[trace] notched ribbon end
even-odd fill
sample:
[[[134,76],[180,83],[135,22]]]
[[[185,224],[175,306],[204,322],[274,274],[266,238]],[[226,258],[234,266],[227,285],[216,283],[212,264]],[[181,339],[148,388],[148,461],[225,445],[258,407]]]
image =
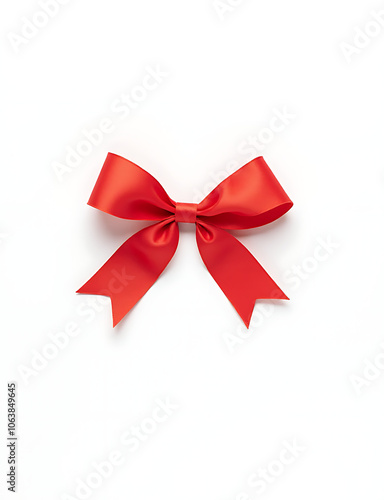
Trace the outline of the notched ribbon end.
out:
[[[253,300],[252,305],[248,308],[246,312],[242,312],[235,308],[242,319],[247,329],[249,330],[252,317],[257,300],[291,300],[281,289],[277,288],[271,295],[265,296],[259,296]]]
[[[111,301],[112,316],[113,328],[121,321],[128,311],[124,308],[119,307],[119,301],[114,299],[113,293],[108,294],[106,291],[103,293],[98,293],[94,291],[90,291],[85,284],[85,285],[75,292],[78,294],[95,295],[105,296],[103,297],[108,297]]]

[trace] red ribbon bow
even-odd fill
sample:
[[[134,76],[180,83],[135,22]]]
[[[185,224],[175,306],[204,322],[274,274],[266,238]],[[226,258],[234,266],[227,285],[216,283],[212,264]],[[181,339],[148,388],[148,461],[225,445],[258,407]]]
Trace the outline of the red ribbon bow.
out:
[[[104,295],[111,297],[114,327],[156,281],[175,253],[179,238],[178,222],[195,223],[197,244],[202,258],[208,270],[248,327],[256,299],[288,299],[282,291],[247,249],[226,230],[244,229],[262,226],[276,220],[288,211],[293,204],[262,157],[255,158],[224,180],[199,204],[174,202],[155,178],[135,164],[117,155],[109,153],[93,190],[88,204],[102,211],[117,217],[127,219],[158,221],[130,237],[77,293]]]

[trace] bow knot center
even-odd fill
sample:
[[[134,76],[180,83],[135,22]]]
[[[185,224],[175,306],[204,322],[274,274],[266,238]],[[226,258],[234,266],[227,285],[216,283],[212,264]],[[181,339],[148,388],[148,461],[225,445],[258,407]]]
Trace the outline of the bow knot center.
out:
[[[197,210],[198,204],[192,203],[176,203],[175,214],[175,222],[191,223],[196,223]]]

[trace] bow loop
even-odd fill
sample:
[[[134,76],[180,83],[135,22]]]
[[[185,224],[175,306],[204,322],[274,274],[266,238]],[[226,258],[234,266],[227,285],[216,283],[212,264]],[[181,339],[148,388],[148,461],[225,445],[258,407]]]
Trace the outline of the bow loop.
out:
[[[279,218],[291,208],[293,204],[262,157],[258,157],[245,165],[223,181],[199,204],[198,211],[199,219],[225,229],[246,229],[265,225]]]
[[[136,220],[149,220],[158,221],[163,220],[173,215],[175,210],[175,205],[159,182],[151,175],[133,162],[112,153],[108,154],[88,202],[90,206],[120,218]]]

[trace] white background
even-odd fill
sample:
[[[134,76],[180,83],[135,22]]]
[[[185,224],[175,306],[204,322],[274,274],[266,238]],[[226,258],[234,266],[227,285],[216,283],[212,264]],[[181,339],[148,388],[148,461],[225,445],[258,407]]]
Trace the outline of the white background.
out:
[[[120,451],[125,461],[87,495],[89,499],[246,500],[262,497],[272,499],[383,500],[384,401],[382,291],[383,273],[383,152],[384,26],[368,24],[384,5],[370,0],[326,0],[322,2],[270,0],[243,0],[221,14],[211,0],[74,1],[58,6],[54,16],[20,45],[10,40],[22,35],[25,17],[44,24],[39,3],[30,0],[1,4],[1,163],[0,196],[1,335],[0,498],[14,498],[6,489],[6,383],[18,381],[18,498],[25,500],[75,499],[78,481],[97,480],[93,463],[107,460],[111,452]],[[285,217],[267,227],[236,233],[292,300],[284,303],[258,302],[249,332],[206,270],[197,251],[192,227],[183,227],[177,253],[165,273],[116,329],[112,329],[110,304],[105,304],[93,315],[86,296],[74,293],[142,223],[114,219],[85,205],[108,151],[127,157],[153,174],[176,201],[198,201],[223,177],[255,156],[263,155],[295,205]],[[83,140],[82,131],[94,129],[107,117],[115,128],[60,181],[54,170],[55,162],[64,163],[67,150]],[[121,443],[122,434],[151,417],[159,399],[179,406],[133,453]],[[124,117],[112,109],[123,94],[136,93],[151,67],[158,68],[168,76]],[[51,360],[34,367],[53,338],[74,322],[79,332]],[[270,124],[277,111],[291,116],[278,133],[271,133]],[[286,443],[296,442],[300,450],[288,465],[281,462]],[[260,135],[271,140],[257,151],[248,144]],[[254,482],[261,469],[266,469],[270,482]],[[360,45],[348,59],[344,43]],[[376,34],[365,39],[354,27]],[[328,239],[333,249],[318,247]]]

